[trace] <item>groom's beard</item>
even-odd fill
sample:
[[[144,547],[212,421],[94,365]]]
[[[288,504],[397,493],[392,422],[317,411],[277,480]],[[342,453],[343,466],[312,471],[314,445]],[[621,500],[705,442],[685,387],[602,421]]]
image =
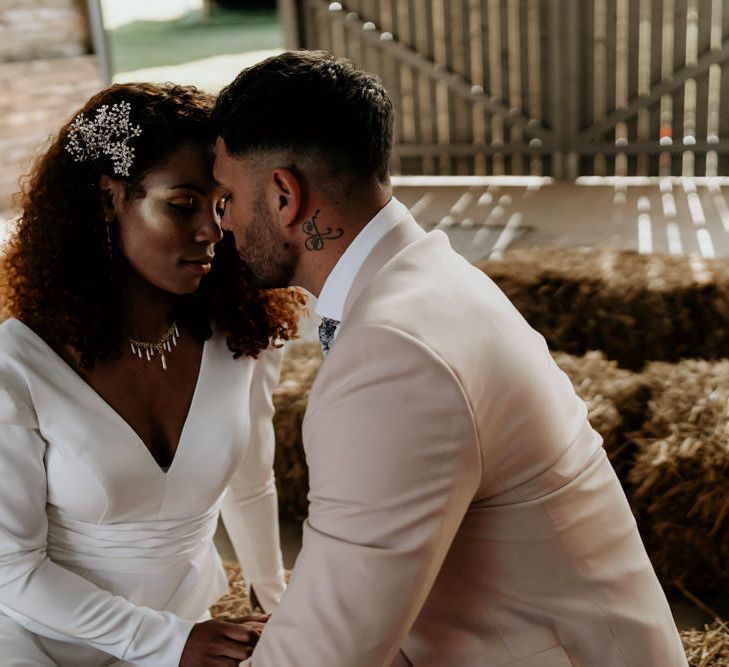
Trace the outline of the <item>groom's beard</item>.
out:
[[[252,283],[259,288],[284,288],[290,286],[298,263],[298,254],[278,231],[272,216],[266,205],[265,199],[261,196],[256,201],[254,207],[254,217],[252,223],[245,229],[243,244],[239,249],[239,255],[247,270]]]

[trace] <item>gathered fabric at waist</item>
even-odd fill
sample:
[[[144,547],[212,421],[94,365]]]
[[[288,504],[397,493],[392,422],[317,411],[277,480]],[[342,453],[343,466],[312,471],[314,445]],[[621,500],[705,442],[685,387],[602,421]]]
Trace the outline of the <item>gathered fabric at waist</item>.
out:
[[[199,515],[177,519],[158,519],[110,524],[98,524],[81,521],[64,515],[56,507],[47,507],[48,526],[47,543],[47,552],[50,559],[60,564],[75,568],[134,574],[152,574],[164,571],[180,563],[190,563],[205,555],[210,545],[217,526],[219,502],[208,511]]]

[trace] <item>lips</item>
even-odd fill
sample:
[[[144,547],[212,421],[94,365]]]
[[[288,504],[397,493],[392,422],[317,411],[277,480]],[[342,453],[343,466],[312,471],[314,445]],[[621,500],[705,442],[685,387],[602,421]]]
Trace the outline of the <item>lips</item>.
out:
[[[208,255],[198,258],[181,260],[181,263],[184,268],[198,275],[203,275],[209,273],[212,268],[212,261],[213,257]]]

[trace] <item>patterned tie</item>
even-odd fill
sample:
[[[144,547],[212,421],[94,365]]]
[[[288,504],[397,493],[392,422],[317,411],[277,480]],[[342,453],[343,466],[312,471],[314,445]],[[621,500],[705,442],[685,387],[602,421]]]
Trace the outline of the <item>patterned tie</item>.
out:
[[[330,349],[337,328],[340,323],[340,321],[331,318],[323,317],[318,329],[319,338],[324,355],[326,356]]]

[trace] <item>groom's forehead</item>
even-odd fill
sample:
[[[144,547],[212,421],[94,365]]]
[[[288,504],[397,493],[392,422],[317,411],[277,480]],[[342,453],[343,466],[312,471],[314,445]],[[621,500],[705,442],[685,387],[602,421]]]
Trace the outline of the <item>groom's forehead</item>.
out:
[[[216,158],[213,167],[213,179],[217,186],[228,190],[247,191],[253,186],[253,170],[251,165],[241,158],[227,154],[216,154]]]
[[[213,164],[213,172],[214,180],[219,184],[223,184],[227,180],[228,176],[232,169],[234,160],[228,154],[221,139],[218,139],[215,152],[215,158]]]

